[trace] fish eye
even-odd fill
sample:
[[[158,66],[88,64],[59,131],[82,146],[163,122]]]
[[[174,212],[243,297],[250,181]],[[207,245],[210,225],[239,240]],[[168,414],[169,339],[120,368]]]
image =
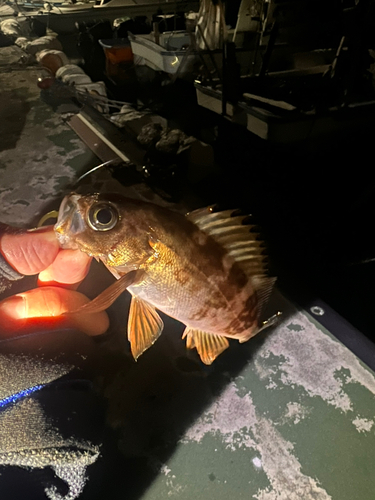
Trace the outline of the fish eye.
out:
[[[98,231],[107,231],[113,228],[118,223],[119,217],[117,210],[113,206],[106,204],[95,204],[90,210],[88,216],[88,223],[93,230]]]

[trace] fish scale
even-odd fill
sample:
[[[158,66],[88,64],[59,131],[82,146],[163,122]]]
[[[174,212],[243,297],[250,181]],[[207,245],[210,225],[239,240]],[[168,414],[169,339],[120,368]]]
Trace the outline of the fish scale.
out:
[[[141,284],[128,288],[131,292],[151,303],[167,314],[183,322],[197,325],[193,318],[201,313],[202,307],[215,313],[213,317],[224,314],[228,317],[227,321],[234,319],[231,311],[226,310],[227,303],[205,276],[198,273],[196,267],[191,263],[184,261],[171,250],[164,246],[164,250],[159,250],[159,258],[150,266],[145,268],[147,276]],[[219,328],[217,324],[209,327],[210,329]],[[162,245],[155,245],[156,250]]]

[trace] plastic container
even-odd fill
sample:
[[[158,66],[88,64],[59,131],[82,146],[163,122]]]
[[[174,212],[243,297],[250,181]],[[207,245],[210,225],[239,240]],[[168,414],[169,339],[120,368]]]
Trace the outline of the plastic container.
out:
[[[126,63],[133,64],[133,55],[130,43],[127,38],[119,38],[117,39],[109,39],[99,40],[100,45],[103,47],[106,59],[110,64],[115,65],[122,63]]]

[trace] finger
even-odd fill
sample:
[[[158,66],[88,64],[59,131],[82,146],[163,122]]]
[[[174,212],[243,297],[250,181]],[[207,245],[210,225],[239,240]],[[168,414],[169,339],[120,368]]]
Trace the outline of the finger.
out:
[[[41,284],[51,282],[56,282],[64,284],[71,284],[80,282],[84,279],[88,272],[91,261],[91,257],[79,250],[61,250],[57,255],[53,263],[39,274],[39,280]]]
[[[1,331],[6,332],[15,332],[19,333],[20,330],[27,332],[28,325],[32,324],[34,327],[40,319],[40,324],[45,323],[46,318],[52,319],[52,324],[54,328],[61,327],[72,327],[88,335],[93,336],[99,335],[105,332],[109,326],[109,320],[107,314],[103,312],[88,314],[77,313],[64,315],[63,313],[76,309],[89,301],[86,296],[78,292],[57,287],[43,287],[22,293],[0,302],[0,317]]]
[[[0,240],[0,250],[9,264],[21,274],[30,275],[36,274],[49,266],[55,259],[59,251],[59,244],[56,238],[53,230],[53,226],[49,226],[34,232],[10,232],[3,234]]]

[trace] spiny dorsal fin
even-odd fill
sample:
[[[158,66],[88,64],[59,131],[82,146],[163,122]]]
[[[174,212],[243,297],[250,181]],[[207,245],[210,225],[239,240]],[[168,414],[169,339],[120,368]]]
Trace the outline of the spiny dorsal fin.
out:
[[[234,259],[249,276],[258,275],[266,277],[267,272],[266,257],[263,253],[264,245],[258,238],[258,233],[251,231],[256,225],[243,224],[244,220],[248,219],[249,215],[234,215],[238,210],[227,210],[220,212],[213,212],[213,206],[196,210],[186,215],[189,220],[196,224],[200,229],[217,241],[220,245],[224,247],[229,255]]]
[[[186,338],[186,345],[188,349],[196,348],[201,359],[204,364],[209,365],[226,349],[229,347],[229,342],[225,337],[205,332],[194,328],[186,327],[184,332],[182,338]]]
[[[157,340],[163,329],[164,325],[162,320],[153,306],[138,297],[133,295],[130,307],[128,323],[128,339],[131,344],[131,351],[135,360]]]
[[[212,214],[214,209],[215,205],[213,205],[206,207],[197,209],[193,211],[186,214],[186,217],[192,222],[197,223],[197,221],[209,214]]]

